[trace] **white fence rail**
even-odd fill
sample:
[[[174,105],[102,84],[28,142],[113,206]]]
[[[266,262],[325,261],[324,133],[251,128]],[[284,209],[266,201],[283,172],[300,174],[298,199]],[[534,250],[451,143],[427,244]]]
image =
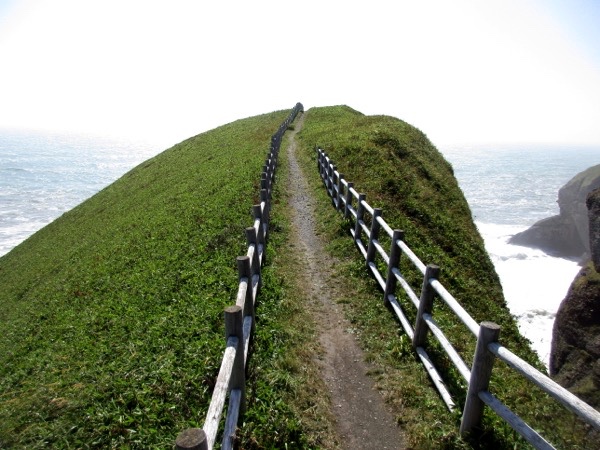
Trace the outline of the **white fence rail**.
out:
[[[319,173],[336,209],[354,222],[350,231],[357,247],[366,262],[366,266],[384,292],[384,300],[392,309],[412,343],[413,348],[421,360],[449,410],[453,410],[456,406],[438,371],[427,354],[424,347],[429,335],[434,336],[468,385],[466,400],[463,409],[460,432],[465,434],[480,424],[485,403],[537,449],[554,449],[551,445],[517,415],[488,391],[494,360],[499,358],[596,429],[600,431],[600,413],[517,356],[497,342],[501,327],[491,322],[477,323],[438,280],[439,268],[433,264],[425,265],[404,242],[404,231],[392,229],[383,218],[381,209],[371,207],[366,201],[366,195],[355,190],[353,183],[346,180],[322,149],[317,149],[317,161]],[[468,367],[434,319],[432,313],[435,294],[445,303],[477,339],[472,368]],[[401,254],[405,256],[424,277],[419,296],[403,276],[399,265]],[[410,322],[396,293],[399,284],[417,311],[414,326]],[[380,240],[382,230],[391,240],[389,254],[383,247]],[[379,269],[382,262],[385,267],[384,274]],[[365,217],[366,213],[371,217],[369,222]]]
[[[224,314],[226,346],[221,365],[203,428],[192,428],[182,431],[176,438],[175,448],[179,450],[212,450],[217,438],[218,431],[228,393],[229,399],[222,440],[222,449],[232,449],[235,445],[235,432],[242,419],[245,409],[245,374],[249,353],[249,343],[255,327],[255,305],[261,284],[261,268],[265,261],[266,249],[269,227],[270,203],[281,140],[286,130],[303,108],[302,103],[297,103],[272,137],[270,150],[261,177],[261,203],[253,206],[254,225],[245,229],[248,243],[247,254],[237,258],[239,284],[235,305],[225,308]]]

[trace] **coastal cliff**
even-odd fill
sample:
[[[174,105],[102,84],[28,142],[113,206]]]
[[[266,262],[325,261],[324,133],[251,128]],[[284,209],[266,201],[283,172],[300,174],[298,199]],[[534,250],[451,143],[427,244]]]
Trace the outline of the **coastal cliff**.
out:
[[[600,165],[596,165],[585,170],[574,177],[558,191],[559,214],[539,221],[526,230],[511,237],[508,243],[529,247],[538,248],[554,256],[578,259],[584,261],[590,257],[588,215],[586,205],[586,195],[600,186]]]
[[[586,203],[589,214],[589,246],[591,250],[591,261],[583,267],[574,280],[558,311],[554,325],[550,364],[550,372],[556,381],[596,408],[600,408],[600,214],[600,188],[588,194]]]
[[[206,413],[223,354],[223,309],[234,298],[239,282],[234,258],[242,253],[252,204],[260,198],[259,176],[272,133],[289,112],[281,111],[236,121],[184,141],[137,167],[0,258],[0,393],[0,448],[57,448],[92,447],[170,448],[177,433],[192,425]],[[422,132],[400,120],[385,116],[366,116],[344,105],[307,110],[304,125],[298,136],[298,155],[305,172],[323,195],[314,162],[314,147],[322,145],[374,206],[384,208],[389,223],[404,230],[407,244],[426,262],[440,265],[444,284],[478,323],[487,319],[502,325],[501,343],[540,369],[542,364],[521,335],[505,303],[500,285],[452,168]],[[306,395],[318,385],[306,378],[319,353],[310,351],[312,323],[302,320],[302,308],[311,308],[313,298],[291,301],[293,272],[283,273],[277,257],[289,252],[287,189],[294,189],[282,164],[274,196],[268,254],[252,352],[245,425],[239,434],[243,448],[324,448],[319,437],[327,417],[315,415],[314,401],[331,402],[326,394]],[[522,442],[495,413],[486,408],[482,434],[467,442],[459,435],[455,414],[449,414],[412,350],[410,341],[383,305],[380,292],[365,274],[342,218],[330,219],[330,201],[315,202],[321,216],[332,265],[323,269],[341,271],[331,292],[348,285],[352,295],[339,301],[353,320],[350,330],[379,369],[370,371],[415,449],[425,442],[429,448],[513,448]],[[555,422],[564,423],[561,408],[504,365],[494,370],[494,390],[516,413],[556,441],[567,435]],[[475,344],[473,336],[440,300],[435,313],[466,362],[471,360]],[[464,378],[449,366],[443,352],[433,344],[431,354],[442,369],[457,403],[464,403]],[[408,269],[403,275],[415,286],[422,285],[422,272]],[[293,357],[304,352],[304,361]]]

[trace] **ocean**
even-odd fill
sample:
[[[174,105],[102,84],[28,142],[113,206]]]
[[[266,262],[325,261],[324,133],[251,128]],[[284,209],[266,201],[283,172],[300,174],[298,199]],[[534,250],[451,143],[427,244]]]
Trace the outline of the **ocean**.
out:
[[[132,168],[161,151],[156,144],[120,139],[111,139],[81,135],[0,129],[0,256],[5,254],[36,231],[110,184]]]
[[[538,250],[507,244],[507,238],[540,220],[558,213],[557,190],[579,172],[600,162],[600,148],[454,146],[440,149],[453,166],[455,174],[471,208],[474,219],[500,278],[510,310],[517,318],[521,332],[530,340],[543,361],[548,365],[553,322],[557,310],[579,268],[576,262],[549,256]],[[164,150],[158,144],[66,134],[0,130],[0,256],[5,254],[36,231],[111,183],[140,163]]]
[[[506,242],[511,236],[526,229],[539,220],[558,214],[558,190],[578,173],[600,162],[600,147],[505,146],[501,147],[483,146],[477,147],[458,146],[441,149],[442,153],[453,166],[456,178],[467,199],[475,222],[501,281],[505,297],[511,312],[517,319],[521,333],[530,340],[534,349],[548,368],[554,318],[557,311],[580,267],[576,261],[550,256],[539,250],[510,244]]]

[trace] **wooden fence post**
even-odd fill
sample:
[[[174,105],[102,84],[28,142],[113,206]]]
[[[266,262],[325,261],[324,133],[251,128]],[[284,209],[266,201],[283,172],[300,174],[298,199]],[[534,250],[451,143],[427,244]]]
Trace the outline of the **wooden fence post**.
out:
[[[264,253],[268,236],[267,238],[268,227],[266,224],[268,220],[268,209],[265,202],[265,207],[263,211],[260,204],[252,206],[254,219],[259,221],[259,229],[256,231],[257,235],[257,242],[263,246],[263,253],[262,264],[265,265],[265,257]]]
[[[269,198],[271,198],[271,195],[268,182],[266,173],[262,172],[264,173],[261,173],[261,190],[266,190],[269,195]]]
[[[269,196],[266,190],[261,190],[260,194],[261,202],[265,202],[265,206],[261,216],[264,229],[263,231],[265,243],[268,239],[268,224],[270,220],[270,201]]]
[[[263,170],[262,173],[264,173],[266,178],[269,190],[270,190],[273,182],[273,170],[272,172],[271,167],[269,159],[268,158],[266,162],[263,166]]]
[[[238,343],[236,353],[232,370],[232,374],[228,391],[235,389],[240,390],[242,399],[240,404],[239,423],[241,423],[241,419],[245,408],[245,369],[244,346],[243,321],[243,315],[242,308],[236,304],[225,308],[225,334],[226,342],[230,337],[234,337],[238,338]]]
[[[175,450],[208,450],[208,443],[206,434],[203,429],[197,428],[190,428],[183,431],[177,436],[175,446]]]
[[[240,282],[246,281],[247,287],[243,305],[238,305],[243,307],[243,317],[252,316],[252,324],[251,335],[254,335],[255,325],[255,312],[252,285],[252,275],[250,258],[246,255],[242,256],[238,256],[237,261],[238,273]]]
[[[336,177],[335,172],[337,169],[337,167],[331,163],[330,168],[330,175],[328,179],[329,183],[330,194],[334,205],[335,207],[336,201],[336,194],[335,190],[336,182]]]
[[[360,240],[361,232],[362,228],[360,222],[363,221],[364,217],[365,208],[363,202],[366,198],[366,194],[362,193],[359,193],[357,208],[357,214],[354,233],[355,242]]]
[[[267,157],[266,161],[267,171],[273,179],[274,180],[275,173],[277,166],[277,157],[273,150],[271,149],[268,156]]]
[[[488,390],[490,380],[495,357],[493,353],[488,350],[488,345],[492,342],[496,342],[499,337],[501,327],[493,322],[482,322],[480,326],[471,373],[460,429],[460,434],[468,433],[474,427],[480,424],[483,412],[484,404],[482,400],[478,397],[479,392]]]
[[[435,292],[429,281],[431,278],[436,279],[439,277],[440,269],[438,266],[431,264],[427,266],[423,281],[418,311],[416,319],[412,345],[415,350],[418,347],[423,347],[426,341],[428,327],[423,318],[423,313],[431,314],[433,305],[433,301]]]
[[[322,152],[320,148],[318,147],[316,147],[317,157],[317,166],[322,179],[323,177],[323,173],[322,156]]]
[[[346,201],[345,200],[344,213],[344,219],[348,218],[350,214],[350,210],[349,209],[351,205],[353,196],[352,195],[351,189],[353,188],[353,183],[351,182],[347,182]]]
[[[342,207],[343,202],[342,197],[343,199],[343,179],[344,175],[341,173],[339,173],[337,179],[337,208],[336,206],[337,211],[340,211]]]
[[[386,306],[389,302],[389,296],[394,295],[397,283],[397,279],[393,271],[394,267],[399,269],[400,259],[402,252],[401,248],[398,246],[397,241],[404,241],[404,231],[396,229],[393,232],[389,260],[385,289],[384,290],[384,303]]]
[[[377,218],[382,215],[382,208],[374,208],[373,213],[371,226],[369,239],[367,249],[366,264],[368,269],[370,264],[370,263],[374,262],[376,251],[375,243],[374,241],[378,240],[380,228],[381,228]]]
[[[251,262],[251,271],[253,275],[259,275],[259,287],[261,284],[261,262],[259,252],[259,248],[258,244],[257,239],[256,229],[252,226],[246,228],[246,234],[248,245],[254,245],[254,251],[253,258]]]
[[[226,418],[222,444],[222,448],[228,449],[232,449],[235,442],[236,428],[242,425],[246,406],[245,395],[245,360],[243,326],[243,316],[242,307],[236,305],[225,308],[225,336],[227,341],[232,338],[237,338],[236,352],[231,370],[231,377],[226,391],[230,394],[229,407]]]

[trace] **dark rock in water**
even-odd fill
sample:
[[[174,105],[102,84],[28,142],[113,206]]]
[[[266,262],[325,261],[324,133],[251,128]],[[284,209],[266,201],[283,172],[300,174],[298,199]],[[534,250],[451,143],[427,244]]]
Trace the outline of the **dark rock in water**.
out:
[[[590,242],[591,258],[597,272],[600,272],[600,189],[596,189],[588,195],[586,202],[588,208],[589,226]]]
[[[600,407],[600,275],[591,264],[587,264],[576,277],[571,286],[557,313],[553,329],[553,335],[550,359],[550,373],[557,382],[594,407]]]
[[[600,165],[596,165],[578,174],[559,190],[558,195],[559,215],[539,221],[528,229],[510,238],[509,243],[541,249],[554,256],[567,257],[576,257],[584,259],[590,254],[588,213],[586,205],[586,198],[589,192],[600,187]]]
[[[529,247],[538,248],[551,255],[562,257],[573,258],[580,257],[586,252],[586,248],[581,242],[578,234],[576,230],[566,218],[560,215],[556,215],[539,221],[526,230],[513,236],[509,239],[509,243]]]

